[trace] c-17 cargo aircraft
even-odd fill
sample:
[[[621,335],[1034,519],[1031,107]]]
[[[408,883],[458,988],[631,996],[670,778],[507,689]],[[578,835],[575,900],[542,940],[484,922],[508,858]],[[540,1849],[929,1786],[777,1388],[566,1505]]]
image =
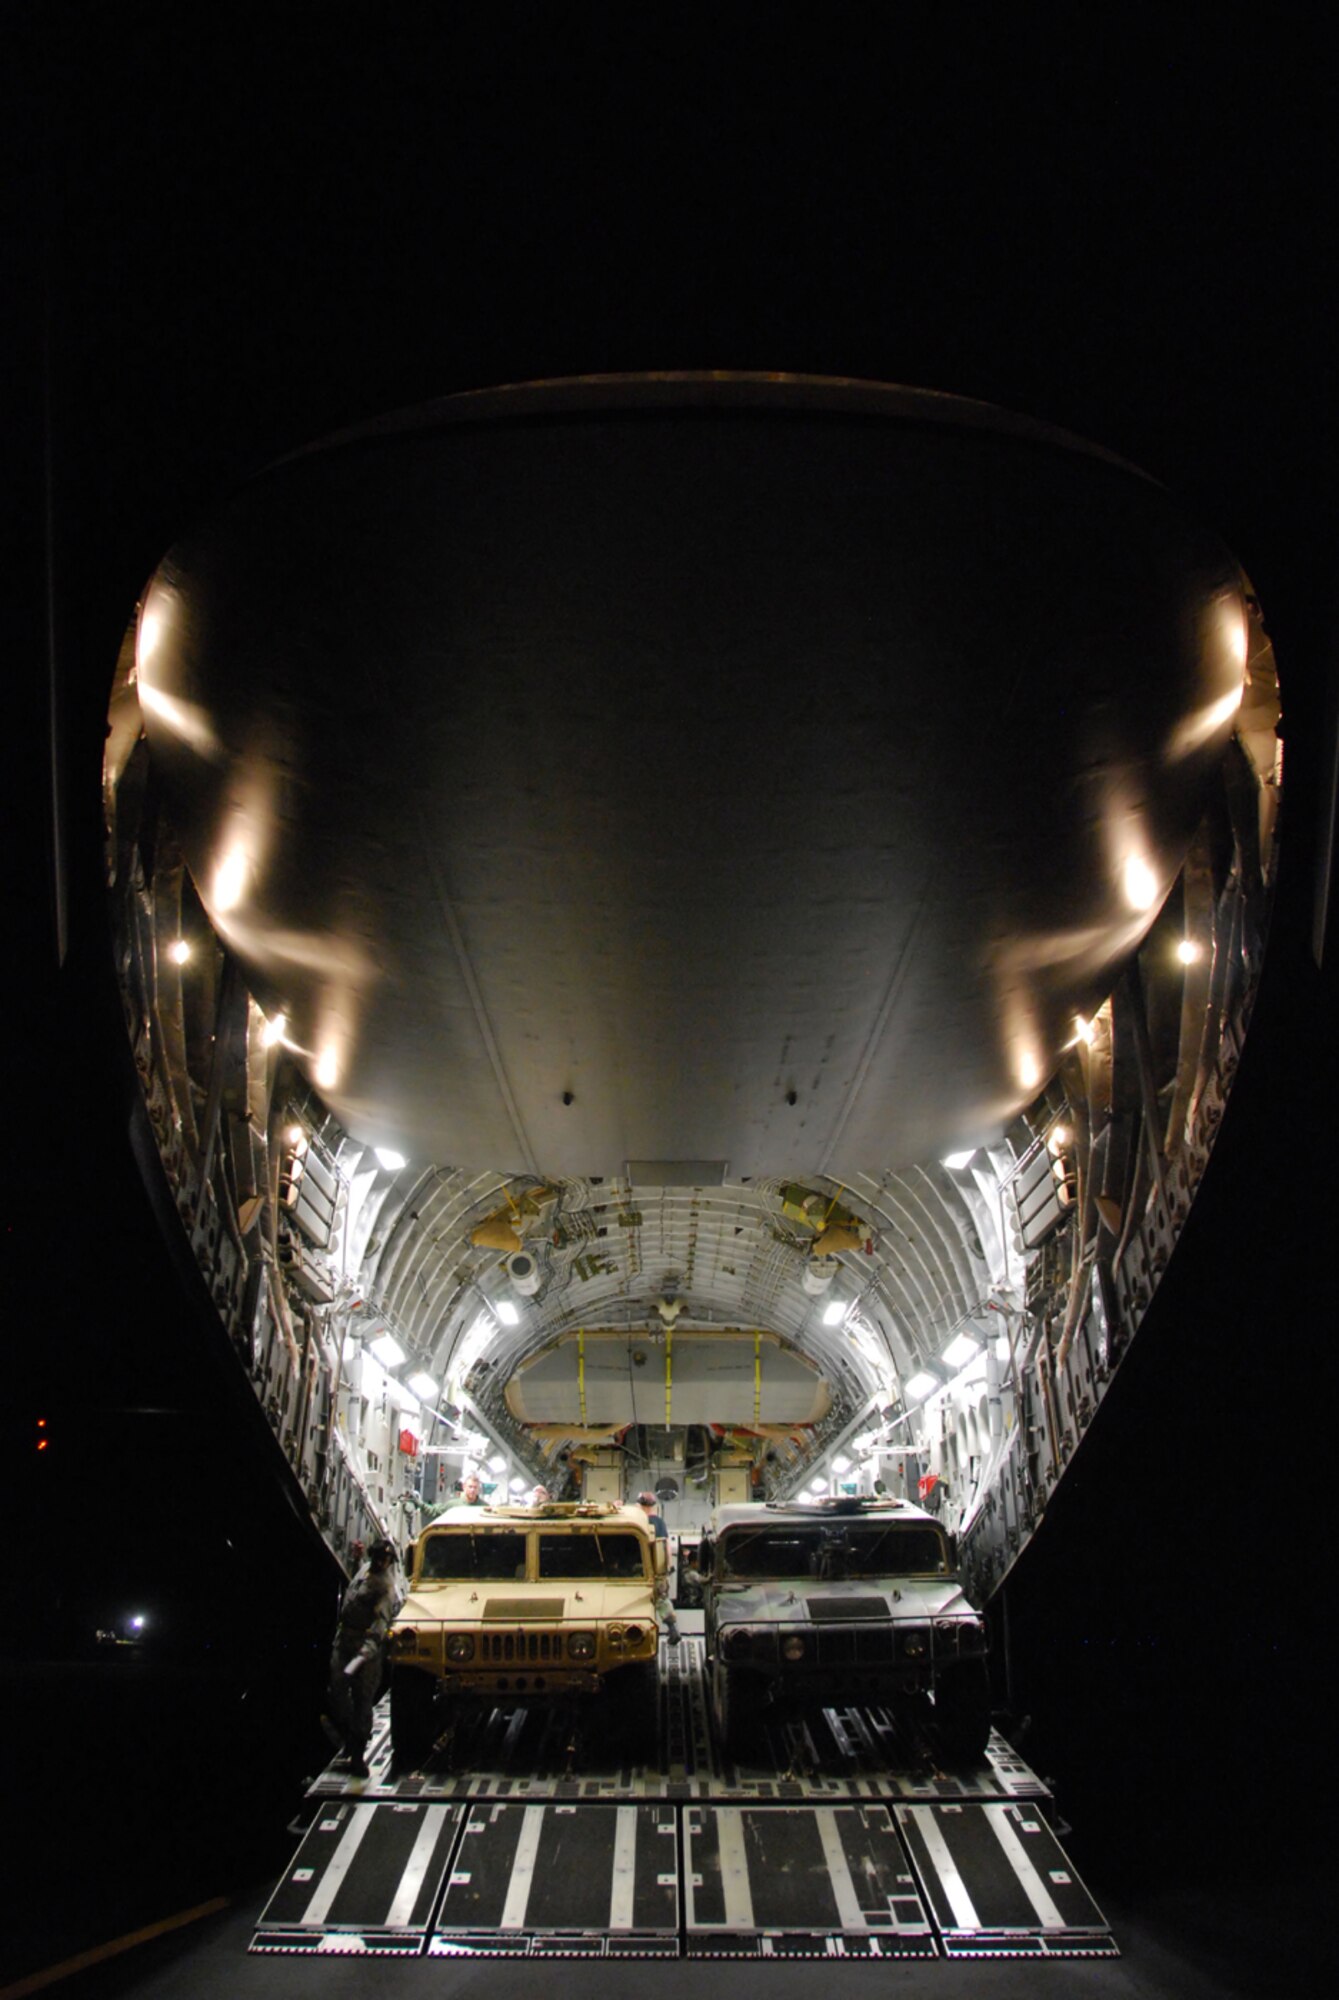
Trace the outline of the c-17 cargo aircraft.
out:
[[[1209,1164],[1259,987],[1277,872],[1283,773],[1278,678],[1264,612],[1234,555],[1154,480],[1093,444],[998,409],[920,390],[800,376],[662,374],[572,379],[459,395],[341,433],[259,472],[188,529],[146,579],[116,662],[103,770],[106,861],[117,982],[138,1081],[134,1145],[166,1228],[188,1251],[295,1507],[347,1571],[382,1534],[407,1551],[474,1474],[509,1534],[537,1487],[570,1519],[653,1493],[677,1557],[676,1594],[690,1622],[702,1539],[740,1510],[923,1510],[946,1533],[968,1602],[990,1613],[1133,1347]],[[1005,1935],[923,1803],[896,1808],[925,1902],[898,1930],[903,1952],[981,1952]],[[1031,1903],[1007,1948],[1100,1954],[1110,1943],[1094,1907],[1062,1911],[1018,1842],[1006,1742],[980,1809]],[[637,1933],[651,1956],[671,1937],[775,1939],[761,1905],[794,1859],[763,1854],[749,1896]],[[822,1830],[834,1909],[809,1932],[861,1956],[875,1934],[845,1893],[862,1839],[835,1824]],[[431,1921],[357,1925],[383,1948],[492,1949],[443,1903]],[[280,1885],[263,1948],[345,1939],[323,1886],[290,1911]],[[737,1804],[680,1829],[696,1873],[728,1881]],[[879,1757],[879,1723],[830,1717],[818,1754]],[[486,1785],[455,1744],[408,1781]],[[662,1685],[661,1725],[699,1665],[693,1631]],[[745,1799],[757,1783],[705,1737],[712,1782]],[[402,1804],[404,1777],[382,1752],[372,1794]],[[522,1891],[515,1856],[499,1923]],[[793,1775],[799,1738],[772,1734]]]
[[[1249,1019],[1267,929],[1282,773],[1277,675],[1260,604],[1234,557],[1151,479],[1092,445],[981,405],[907,389],[809,378],[681,375],[575,380],[459,396],[347,432],[257,475],[172,548],[147,582],[118,663],[106,754],[107,853],[126,1017],[162,1167],[203,1273],[281,1450],[336,1555],[383,1531],[401,1542],[471,1468],[504,1500],[543,1482],[568,1498],[621,1499],[650,1486],[675,1531],[698,1530],[716,1503],[885,1494],[928,1504],[957,1539],[968,1585],[984,1603],[1016,1561],[1137,1332],[1207,1164]]]

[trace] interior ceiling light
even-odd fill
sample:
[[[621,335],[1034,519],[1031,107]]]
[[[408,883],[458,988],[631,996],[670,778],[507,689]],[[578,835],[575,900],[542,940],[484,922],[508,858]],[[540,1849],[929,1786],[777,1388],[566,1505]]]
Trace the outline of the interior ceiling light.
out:
[[[264,1047],[272,1047],[282,1041],[287,1029],[287,1017],[281,1013],[266,1022],[261,1038]]]
[[[179,965],[186,964],[192,955],[192,948],[186,940],[179,938],[169,947],[169,955],[173,962]]]
[[[400,1365],[405,1359],[404,1351],[397,1341],[389,1333],[383,1332],[379,1337],[369,1343],[367,1351],[386,1369],[391,1369]]]
[[[1096,1031],[1094,1025],[1082,1016],[1077,1016],[1075,1020],[1075,1029],[1076,1039],[1091,1047],[1095,1037]]]
[[[305,1151],[306,1143],[306,1136],[302,1128],[296,1124],[288,1128],[285,1135],[286,1141],[292,1148]]]
[[[376,1147],[374,1151],[376,1159],[383,1168],[393,1172],[404,1168],[407,1163],[404,1155],[393,1149]]]
[[[509,1301],[501,1301],[495,1308],[498,1319],[506,1326],[516,1326],[519,1322],[520,1316],[519,1309]]]
[[[903,1384],[904,1397],[922,1400],[933,1392],[939,1385],[936,1376],[924,1371],[919,1371]]]
[[[825,1476],[819,1476],[810,1482],[809,1490],[816,1494],[826,1492],[829,1482]]]
[[[843,1474],[850,1470],[852,1461],[844,1455],[839,1455],[832,1461],[834,1473]]]
[[[962,1332],[943,1351],[942,1359],[948,1367],[957,1370],[965,1366],[979,1351],[978,1343],[972,1335]]]
[[[495,1454],[488,1459],[487,1464],[490,1471],[496,1474],[503,1472],[506,1468],[507,1461],[503,1455]]]
[[[425,1402],[435,1398],[438,1392],[438,1384],[432,1376],[423,1371],[419,1371],[408,1377],[408,1387]]]
[[[1062,1124],[1057,1124],[1050,1132],[1047,1139],[1048,1149],[1053,1156],[1058,1155],[1065,1146],[1069,1144],[1071,1136],[1069,1129]]]
[[[944,1167],[953,1171],[959,1171],[968,1166],[975,1155],[976,1148],[954,1153],[944,1157],[941,1163]]]
[[[509,1483],[509,1491],[514,1494],[524,1491],[526,1486],[526,1482],[523,1477],[516,1476],[511,1479]]]
[[[1201,955],[1201,947],[1191,939],[1182,939],[1177,946],[1176,954],[1180,963],[1187,965],[1197,962]]]
[[[338,1065],[335,1052],[328,1047],[320,1055],[314,1073],[314,1079],[319,1088],[328,1089],[335,1087],[338,1077]]]
[[[843,1302],[838,1300],[830,1302],[825,1308],[822,1315],[822,1324],[830,1327],[837,1325],[845,1318],[848,1308]]]

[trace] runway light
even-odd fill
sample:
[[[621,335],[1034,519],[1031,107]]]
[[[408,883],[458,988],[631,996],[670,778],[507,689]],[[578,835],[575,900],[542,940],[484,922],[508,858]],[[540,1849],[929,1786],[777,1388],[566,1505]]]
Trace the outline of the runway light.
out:
[[[419,1371],[408,1377],[407,1386],[422,1400],[426,1402],[434,1400],[438,1392],[439,1385],[433,1377],[424,1371]]]
[[[1126,899],[1132,909],[1142,912],[1152,908],[1158,897],[1158,883],[1151,867],[1141,856],[1133,855],[1126,860],[1123,875],[1123,888]]]
[[[945,1168],[954,1171],[960,1171],[969,1165],[975,1154],[975,1149],[957,1152],[944,1157],[941,1163]]]
[[[368,1352],[380,1365],[389,1370],[401,1365],[405,1358],[405,1352],[398,1342],[388,1333],[384,1332],[368,1344]]]
[[[390,1171],[398,1171],[404,1168],[407,1163],[404,1155],[393,1149],[376,1147],[374,1151],[376,1159],[383,1168]]]
[[[979,1351],[977,1341],[968,1333],[960,1333],[943,1351],[942,1358],[945,1364],[955,1371],[964,1367]]]
[[[128,1623],[131,1629],[138,1632],[143,1630],[147,1622],[144,1614],[134,1614],[129,1618]]]
[[[937,1378],[928,1372],[920,1371],[913,1375],[903,1386],[904,1398],[922,1400],[930,1394],[939,1386]]]
[[[262,1045],[267,1048],[273,1047],[282,1040],[287,1030],[287,1020],[285,1015],[281,1013],[267,1021],[261,1035]]]
[[[509,1301],[501,1301],[496,1308],[497,1317],[503,1325],[514,1326],[519,1323],[520,1315],[518,1308]]]
[[[822,1324],[829,1327],[837,1325],[845,1318],[848,1308],[842,1301],[833,1301],[825,1307],[822,1317]]]
[[[1197,962],[1202,955],[1200,946],[1191,939],[1182,939],[1177,945],[1176,954],[1180,964],[1189,965]]]

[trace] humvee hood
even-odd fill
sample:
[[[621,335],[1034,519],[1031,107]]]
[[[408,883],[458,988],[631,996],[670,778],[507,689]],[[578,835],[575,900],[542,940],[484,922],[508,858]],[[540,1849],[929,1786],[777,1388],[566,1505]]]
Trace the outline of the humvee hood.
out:
[[[638,1588],[634,1581],[583,1580],[558,1583],[445,1581],[412,1591],[402,1607],[395,1623],[422,1626],[447,1623],[489,1627],[526,1624],[579,1626],[606,1619],[654,1621],[651,1587]]]

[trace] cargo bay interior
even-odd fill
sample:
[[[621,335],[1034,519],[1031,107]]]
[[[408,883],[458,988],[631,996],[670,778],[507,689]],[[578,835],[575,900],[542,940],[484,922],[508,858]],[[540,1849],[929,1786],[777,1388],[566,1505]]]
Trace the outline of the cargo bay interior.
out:
[[[1160,1451],[1194,1555],[1192,1671],[1218,1660],[1222,1463],[1201,1471],[1200,1412],[1240,1425],[1245,1359],[1211,1334],[1262,1312],[1260,1265],[1311,1217],[1321,1140],[1299,1120],[1291,1187],[1250,1185],[1300,1073],[1324,1122],[1329,1072],[1289,1037],[1318,1018],[1326,911],[1293,801],[1324,794],[1324,719],[1300,676],[1294,708],[1269,590],[1220,540],[1216,514],[1073,434],[989,404],[862,382],[828,374],[622,373],[444,398],[313,396],[323,421],[254,421],[245,455],[174,494],[164,416],[126,549],[92,514],[68,417],[47,441],[73,594],[53,614],[63,758],[84,785],[101,674],[104,783],[57,807],[63,1089],[100,1125],[102,1263],[117,1304],[79,1277],[60,1356],[29,1363],[39,1488],[17,1517],[49,1532],[80,1499],[109,1498],[126,1551],[100,1595],[35,1574],[55,1669],[37,1713],[121,1675],[99,1730],[193,1714],[248,1787],[199,1786],[199,1853],[104,1901],[92,1932],[44,1915],[20,1971],[177,1912],[198,1921],[68,1975],[85,1982],[172,1978],[194,1930],[231,1938],[220,1979],[356,1977],[356,1956],[408,1979],[495,1954],[593,1958],[734,1956],[733,1977],[810,1980],[803,1958],[887,1958],[970,1984],[976,1956],[1014,1958],[1003,1977],[1120,1992],[1131,1939],[1170,1978],[1115,1858],[1132,1827],[1164,1858],[1195,1813],[1133,1803],[1111,1773],[1202,1762],[1149,1727],[1156,1674],[1132,1625],[1105,1680],[1077,1649],[1139,1591],[1116,1577],[1120,1545],[1164,1519],[1130,1461]],[[535,1486],[590,1504],[656,1491],[677,1557],[683,1648],[663,1646],[656,1755],[612,1771],[590,1720],[500,1709],[477,1728],[466,1769],[324,1776],[312,1741],[336,1581],[376,1532],[407,1545],[471,1468],[500,1505]],[[764,1768],[732,1768],[708,1712],[702,1619],[682,1581],[718,1506],[914,1501],[950,1533],[989,1628],[997,1727],[985,1773],[966,1780],[868,1710],[772,1729]],[[191,1818],[147,1737],[113,1789],[165,1850]],[[994,1922],[942,1814],[971,1810],[991,1868],[1010,1859],[1014,1900]],[[1298,1658],[1288,1623],[1207,1707],[1271,1718],[1268,1651]],[[1174,1562],[1146,1547],[1149,1645],[1168,1632]],[[276,1563],[287,1583],[257,1671],[254,1577]],[[1227,1274],[1194,1250],[1215,1219],[1253,1249]],[[374,1855],[378,1909],[340,1918],[339,1886]],[[236,1889],[249,1851],[262,1895],[211,1917],[205,1888]],[[570,1892],[573,1821],[602,1919]],[[56,360],[90,376],[66,298]]]

